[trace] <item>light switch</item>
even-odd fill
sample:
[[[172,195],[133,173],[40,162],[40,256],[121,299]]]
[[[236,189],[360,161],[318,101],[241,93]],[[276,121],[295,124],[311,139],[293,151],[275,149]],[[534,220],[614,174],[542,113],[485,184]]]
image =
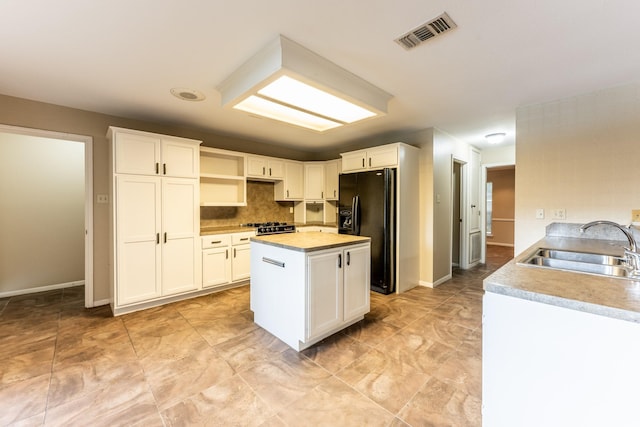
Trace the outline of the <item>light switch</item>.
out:
[[[564,220],[566,219],[566,209],[562,209],[554,209],[553,212],[553,219]]]

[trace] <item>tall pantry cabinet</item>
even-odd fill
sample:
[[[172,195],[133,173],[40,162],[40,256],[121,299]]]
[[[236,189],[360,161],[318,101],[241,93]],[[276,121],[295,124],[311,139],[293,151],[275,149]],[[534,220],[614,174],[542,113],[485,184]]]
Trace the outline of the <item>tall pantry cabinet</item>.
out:
[[[110,141],[111,185],[111,267],[110,271],[112,312],[116,315],[148,307],[176,295],[201,289],[199,205],[199,141],[120,128],[110,127],[107,135]]]

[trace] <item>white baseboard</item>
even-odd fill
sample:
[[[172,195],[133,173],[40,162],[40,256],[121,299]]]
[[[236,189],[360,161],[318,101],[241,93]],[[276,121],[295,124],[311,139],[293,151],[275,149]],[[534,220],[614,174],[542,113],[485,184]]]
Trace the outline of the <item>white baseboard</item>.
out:
[[[82,280],[81,281],[77,281],[58,284],[29,288],[10,291],[0,292],[0,298],[4,298],[14,296],[42,292],[59,289],[67,288],[84,285],[86,281]]]
[[[419,280],[419,285],[425,287],[434,288],[447,281],[451,279],[453,275],[449,274],[434,282],[420,281]]]
[[[514,244],[504,243],[492,242],[488,242],[485,244],[490,245],[497,246],[510,247],[514,247]]]
[[[100,300],[94,301],[92,308],[93,307],[97,307],[107,305],[109,305],[111,301],[109,300],[111,299],[102,299],[104,300]]]

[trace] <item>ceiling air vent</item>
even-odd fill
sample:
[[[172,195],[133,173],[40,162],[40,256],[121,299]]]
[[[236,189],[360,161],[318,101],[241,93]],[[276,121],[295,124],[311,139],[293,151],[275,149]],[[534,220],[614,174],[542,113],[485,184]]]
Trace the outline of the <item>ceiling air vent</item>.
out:
[[[446,12],[435,18],[401,36],[394,41],[407,50],[413,49],[422,43],[457,27],[457,26]]]

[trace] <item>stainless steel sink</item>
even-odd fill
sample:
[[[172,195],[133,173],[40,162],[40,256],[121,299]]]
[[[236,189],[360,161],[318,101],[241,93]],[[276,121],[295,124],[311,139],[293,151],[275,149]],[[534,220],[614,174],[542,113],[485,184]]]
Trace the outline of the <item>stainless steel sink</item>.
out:
[[[628,267],[624,258],[610,255],[602,254],[539,248],[530,255],[519,262],[519,264],[540,267],[593,274],[611,277],[626,278],[630,277],[631,269]]]

